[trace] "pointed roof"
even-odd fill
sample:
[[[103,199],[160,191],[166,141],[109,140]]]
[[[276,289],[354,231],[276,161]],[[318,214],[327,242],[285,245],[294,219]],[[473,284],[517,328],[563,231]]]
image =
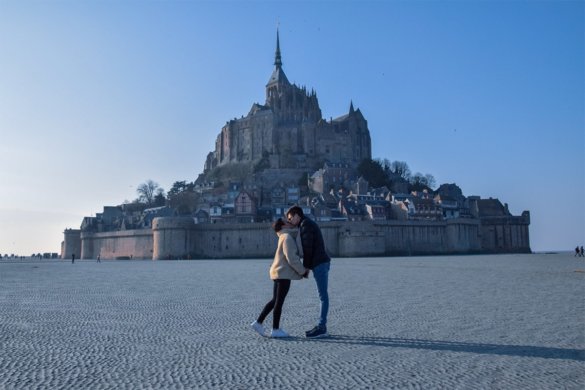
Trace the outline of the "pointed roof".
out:
[[[279,40],[279,31],[277,27],[277,43],[276,47],[275,60],[274,65],[277,67],[281,67],[282,65],[281,55],[280,51]]]
[[[277,39],[276,43],[275,62],[274,61],[275,68],[267,84],[269,86],[275,84],[290,84],[282,68],[282,61],[279,42],[279,31],[277,27]]]
[[[346,114],[333,119],[332,120],[332,121],[337,122],[341,122],[345,121],[350,117],[354,115],[355,115],[363,117],[363,115],[358,107],[357,111],[356,109],[355,111],[354,107],[352,99],[350,102],[350,106],[349,113]]]

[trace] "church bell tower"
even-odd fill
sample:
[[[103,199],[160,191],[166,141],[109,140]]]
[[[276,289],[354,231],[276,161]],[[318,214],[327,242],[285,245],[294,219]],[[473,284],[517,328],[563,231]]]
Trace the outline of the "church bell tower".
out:
[[[280,97],[286,87],[291,86],[282,68],[282,62],[279,41],[279,32],[277,28],[276,50],[275,55],[274,70],[266,86],[266,105],[270,106],[277,109],[280,108],[278,102]]]

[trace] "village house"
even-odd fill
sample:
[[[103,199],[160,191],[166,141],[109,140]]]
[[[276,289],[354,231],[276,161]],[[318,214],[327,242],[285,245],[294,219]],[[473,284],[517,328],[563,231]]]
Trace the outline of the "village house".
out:
[[[240,191],[235,198],[234,203],[234,210],[237,222],[242,223],[250,222],[254,222],[256,218],[257,210],[256,200],[246,191]]]
[[[437,194],[434,198],[435,203],[441,206],[442,210],[443,218],[446,219],[459,218],[460,214],[460,207],[457,200],[450,196]]]
[[[443,215],[441,207],[435,203],[433,199],[426,198],[422,198],[414,197],[413,202],[415,211],[413,215],[410,215],[411,219],[420,220],[443,220]]]
[[[387,215],[386,208],[385,206],[379,203],[375,203],[371,202],[373,203],[366,203],[366,205],[365,205],[368,218],[371,220],[385,220],[387,219]]]

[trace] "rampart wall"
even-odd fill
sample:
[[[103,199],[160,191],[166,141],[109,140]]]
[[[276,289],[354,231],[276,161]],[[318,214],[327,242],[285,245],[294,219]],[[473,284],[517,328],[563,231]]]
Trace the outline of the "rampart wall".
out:
[[[95,259],[98,255],[103,259],[153,259],[153,231],[149,229],[143,229],[141,230],[128,230],[112,232],[93,233],[83,232],[81,235],[81,259]]]
[[[528,212],[524,212],[522,216],[504,217],[498,217],[482,218],[481,235],[482,240],[481,244],[486,252],[499,253],[504,252],[508,253],[512,252],[525,252],[525,248],[529,248],[529,238],[528,225],[530,221],[530,216]]]
[[[530,252],[527,219],[522,217],[512,217],[499,220],[456,219],[444,221],[403,221],[351,222],[321,222],[320,225],[328,252],[335,257],[351,257],[449,254]],[[186,259],[205,258],[247,258],[272,257],[278,239],[268,224],[194,224],[192,218],[155,218],[152,229],[97,233],[82,232],[79,238],[82,259],[96,258],[99,254],[102,259],[116,259],[143,258],[157,260],[182,258]],[[66,231],[64,248],[74,248],[74,237]],[[64,251],[65,258],[70,256],[71,249]]]

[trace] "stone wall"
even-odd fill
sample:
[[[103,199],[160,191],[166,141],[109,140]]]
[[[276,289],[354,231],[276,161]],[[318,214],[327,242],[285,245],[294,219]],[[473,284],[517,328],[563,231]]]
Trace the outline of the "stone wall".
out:
[[[513,217],[500,220],[490,220],[486,223],[477,219],[455,219],[444,221],[398,221],[354,222],[322,222],[320,225],[328,252],[335,257],[434,255],[445,254],[530,252],[527,220],[520,217]],[[272,258],[278,239],[269,223],[223,224],[194,224],[191,218],[155,218],[152,230],[134,230],[106,233],[85,233],[81,235],[82,258],[95,258],[99,254],[104,259],[145,258],[157,260],[181,258],[185,259],[208,258]]]
[[[521,216],[481,218],[481,246],[483,251],[489,253],[515,253],[513,252],[525,253],[530,252],[529,235],[529,231],[530,215],[528,211],[524,211]]]
[[[455,220],[448,220],[446,226],[446,253],[459,253],[464,252],[473,253],[477,253],[482,251],[480,231],[481,224],[480,221],[471,219],[459,219]]]
[[[98,255],[103,259],[153,259],[153,231],[149,229],[140,229],[138,230],[127,230],[114,232],[92,233],[85,232],[81,234],[81,259],[95,259]]]
[[[258,224],[230,224],[229,226],[217,224],[209,225],[196,225],[193,231],[193,256],[197,258],[250,258],[273,257],[277,242],[277,237],[269,223]]]
[[[346,257],[373,256],[381,256],[385,254],[385,236],[383,232],[379,231],[355,230],[357,229],[347,230],[342,229],[338,234],[339,253]]]

